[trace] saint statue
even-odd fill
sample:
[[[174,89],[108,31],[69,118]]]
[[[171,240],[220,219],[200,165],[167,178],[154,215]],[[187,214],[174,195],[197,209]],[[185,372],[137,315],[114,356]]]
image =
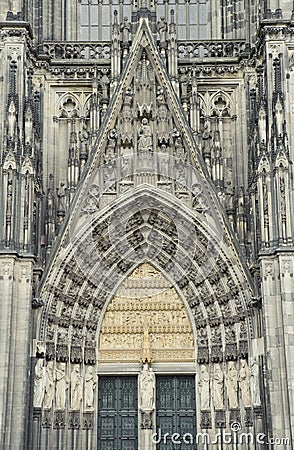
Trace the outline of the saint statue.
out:
[[[92,366],[88,366],[85,377],[85,408],[88,409],[93,409],[94,405],[94,392],[97,382],[97,377]]]
[[[261,404],[260,395],[260,389],[259,370],[259,366],[257,357],[254,357],[251,362],[250,367],[250,383],[252,399],[253,406],[258,406]]]
[[[53,399],[54,395],[55,385],[54,374],[53,365],[53,361],[50,361],[47,363],[46,370],[45,390],[44,397],[44,402],[43,407],[46,409],[50,409],[52,406]]]
[[[239,374],[239,379],[241,391],[241,394],[243,402],[245,408],[250,407],[251,407],[252,402],[251,400],[250,389],[249,385],[250,381],[249,368],[246,360],[242,359],[241,362],[241,366]]]
[[[122,42],[124,47],[128,47],[129,45],[129,36],[131,29],[131,25],[128,21],[128,17],[124,17],[123,22],[120,27],[120,30],[122,34]]]
[[[205,365],[201,365],[200,372],[200,376],[199,385],[200,389],[201,409],[202,411],[211,409],[210,408],[210,376],[208,372],[207,368]]]
[[[152,368],[149,368],[148,363],[145,363],[142,370],[139,375],[140,402],[139,406],[142,411],[147,413],[153,411],[155,407],[155,376]]]
[[[65,409],[66,399],[66,392],[68,388],[69,380],[66,374],[66,364],[64,363],[60,363],[60,366],[55,370],[56,384],[56,409],[63,410]]]
[[[34,385],[34,402],[33,400],[34,407],[41,407],[42,405],[43,400],[44,396],[44,388],[46,369],[44,365],[44,360],[40,358],[38,358],[36,362],[35,368]]]
[[[167,33],[168,29],[167,24],[164,17],[161,17],[159,22],[157,24],[159,35],[160,45],[161,47],[165,47],[167,43]]]
[[[238,398],[238,376],[237,371],[235,365],[233,361],[228,362],[228,370],[226,376],[226,387],[228,400],[230,409],[236,409],[239,407]]]
[[[138,151],[140,152],[144,152],[151,151],[152,149],[152,131],[147,119],[148,118],[143,118],[141,124],[141,125],[138,131],[138,138],[139,136],[138,143]]]
[[[223,395],[223,378],[224,378],[222,370],[219,364],[215,364],[214,368],[212,384],[212,391],[213,403],[214,407],[216,410],[220,410],[224,408]]]
[[[82,401],[83,395],[83,379],[80,373],[80,367],[77,363],[72,371],[71,378],[71,409],[74,410],[78,410],[80,409],[80,405]]]

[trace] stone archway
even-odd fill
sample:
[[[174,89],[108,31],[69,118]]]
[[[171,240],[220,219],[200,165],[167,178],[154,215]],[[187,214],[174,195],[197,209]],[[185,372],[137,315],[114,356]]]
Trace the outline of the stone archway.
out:
[[[96,449],[97,439],[97,403],[91,408],[86,407],[82,398],[77,411],[71,407],[70,396],[73,371],[80,374],[82,387],[86,388],[86,374],[91,366],[95,374],[99,372],[99,355],[98,346],[100,327],[102,336],[107,335],[102,319],[117,291],[140,264],[149,262],[167,281],[170,287],[185,303],[195,335],[195,356],[198,388],[203,393],[197,412],[197,431],[211,430],[212,438],[219,428],[229,430],[232,423],[237,422],[244,428],[253,430],[260,410],[260,398],[254,404],[244,400],[244,385],[249,382],[249,366],[253,363],[251,341],[255,332],[254,310],[249,307],[251,288],[247,276],[228,234],[224,233],[222,242],[218,241],[213,230],[213,219],[203,220],[203,214],[193,211],[165,192],[144,185],[119,199],[115,203],[99,212],[88,222],[82,223],[75,244],[67,238],[63,242],[53,268],[47,275],[43,285],[42,296],[46,305],[40,329],[40,340],[45,347],[46,371],[52,370],[55,379],[57,371],[61,370],[67,380],[65,401],[61,408],[56,409],[56,398],[52,398],[50,409],[41,404],[35,410],[40,434],[48,443],[60,439],[57,429],[73,430],[81,443],[87,437]],[[70,441],[72,434],[66,430],[64,435]],[[258,372],[255,373],[255,384],[259,387]],[[196,251],[190,251],[192,242]],[[241,372],[244,379],[241,388]]]

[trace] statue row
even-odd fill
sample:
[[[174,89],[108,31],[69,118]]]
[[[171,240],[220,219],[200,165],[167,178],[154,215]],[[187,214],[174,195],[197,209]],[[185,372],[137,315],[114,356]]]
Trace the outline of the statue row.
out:
[[[92,365],[87,367],[83,377],[81,373],[81,369],[79,364],[74,365],[69,377],[67,371],[66,363],[58,363],[54,367],[54,362],[50,361],[45,365],[43,359],[39,358],[36,362],[35,368],[34,387],[34,407],[42,407],[46,409],[51,409],[54,401],[55,409],[62,410],[66,409],[67,393],[70,389],[70,410],[80,410],[84,403],[84,410],[92,410],[94,407],[94,392],[97,382],[97,376]]]
[[[194,345],[192,330],[187,333],[181,332],[157,333],[150,333],[150,339],[153,349],[189,349],[193,348],[193,343]],[[124,349],[122,350],[136,349],[140,348],[142,343],[142,333],[132,333],[130,329],[128,333],[120,333],[114,334],[102,332],[100,336],[100,349],[102,350],[106,349],[115,350]]]
[[[241,359],[239,370],[237,370],[234,360],[227,363],[227,368],[225,374],[220,364],[215,364],[210,372],[209,366],[201,365],[200,370],[199,386],[201,410],[204,411],[210,410],[212,404],[215,410],[225,410],[225,393],[227,398],[229,409],[239,409],[241,399],[245,408],[249,408],[252,406],[260,406],[260,395],[259,366],[255,357],[251,362],[250,369],[245,359]]]

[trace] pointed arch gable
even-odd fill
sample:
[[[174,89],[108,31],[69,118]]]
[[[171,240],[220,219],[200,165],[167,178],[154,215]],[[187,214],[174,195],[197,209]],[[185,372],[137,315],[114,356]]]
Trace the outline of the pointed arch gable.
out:
[[[126,221],[125,235],[115,236],[115,225],[116,215],[107,208],[97,213],[96,217],[85,227],[81,227],[81,239],[76,249],[70,241],[62,251],[49,278],[44,284],[41,295],[46,305],[43,315],[40,339],[50,342],[49,348],[55,348],[54,353],[59,353],[59,336],[67,330],[67,354],[69,359],[71,348],[76,346],[75,331],[82,329],[83,345],[92,340],[95,344],[91,351],[96,354],[99,328],[102,316],[102,311],[112,298],[119,286],[139,264],[149,261],[156,266],[171,283],[189,308],[197,333],[199,361],[208,360],[214,352],[227,352],[227,358],[235,358],[236,350],[238,346],[242,354],[248,354],[250,338],[253,332],[252,313],[248,305],[251,294],[251,289],[237,254],[233,252],[226,237],[221,244],[216,239],[209,223],[205,225],[201,219],[196,217],[184,206],[175,201],[167,201],[165,196],[145,186],[119,201],[112,210],[119,211],[129,211],[131,207],[130,199],[139,206],[133,214],[127,214],[127,219],[134,219],[129,229]],[[141,242],[133,244],[132,236],[141,236]],[[221,330],[216,340],[214,335],[216,329]],[[211,251],[208,242],[212,243],[212,254],[205,257]],[[195,246],[195,251],[191,251],[191,244]],[[233,335],[237,340],[229,342]],[[203,341],[203,331],[206,337]]]
[[[45,305],[40,325],[39,338],[47,343],[47,358],[75,362],[84,360],[86,364],[96,362],[99,327],[103,310],[125,278],[142,262],[153,262],[161,273],[174,285],[178,293],[187,302],[197,333],[198,362],[218,361],[219,357],[234,360],[249,353],[250,339],[254,331],[251,318],[254,314],[248,305],[252,292],[251,280],[237,245],[227,224],[193,137],[156,48],[147,22],[143,19],[124,69],[85,170],[68,216],[44,274],[40,293]],[[123,190],[114,195],[108,185],[103,184],[103,170],[113,164],[112,159],[106,163],[104,157],[106,148],[113,150],[117,139],[116,127],[126,91],[134,77],[134,69],[144,51],[154,70],[155,77],[166,95],[166,104],[177,128],[173,146],[178,142],[189,155],[189,160],[185,163],[181,157],[168,159],[169,165],[173,164],[175,181],[174,192],[165,188],[166,179],[152,186],[152,174],[148,173],[146,182],[142,181],[134,168],[138,156],[124,153],[118,161],[120,165],[126,157],[133,163],[132,168],[120,175],[116,182],[123,182]],[[187,181],[181,178],[182,169],[187,169]],[[160,161],[161,156],[156,154],[151,161]],[[138,175],[138,183],[133,182]]]

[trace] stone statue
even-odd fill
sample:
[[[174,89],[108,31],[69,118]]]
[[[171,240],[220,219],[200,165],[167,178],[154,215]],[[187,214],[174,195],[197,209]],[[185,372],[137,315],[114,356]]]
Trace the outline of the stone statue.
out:
[[[167,142],[169,138],[169,130],[168,115],[168,111],[165,97],[164,92],[164,90],[161,86],[158,90],[157,95],[157,108],[158,106],[157,115],[158,120],[157,127],[157,132],[159,141],[162,142],[164,141]]]
[[[67,189],[65,183],[61,182],[59,188],[57,188],[58,206],[58,211],[65,211],[66,207],[65,198]]]
[[[167,30],[168,32],[167,24],[164,17],[161,17],[160,20],[157,25],[159,34],[160,47],[165,47],[167,43]]]
[[[34,407],[41,407],[42,405],[43,400],[45,392],[44,393],[44,388],[46,369],[44,365],[44,360],[40,358],[38,358],[36,362],[35,368],[34,379],[34,399],[33,403]]]
[[[178,137],[175,142],[175,154],[176,158],[177,158],[181,161],[186,161],[186,156],[185,151],[181,137]]]
[[[87,144],[89,137],[89,132],[88,132],[86,123],[83,123],[82,129],[83,130],[79,131],[80,149],[80,153],[83,154],[87,154]]]
[[[200,378],[199,382],[200,392],[201,406],[201,410],[209,410],[210,408],[210,376],[207,369],[206,365],[201,365],[200,370]]]
[[[88,366],[85,377],[85,408],[88,409],[93,409],[94,407],[94,392],[97,382],[97,377],[95,373],[94,372],[93,366]]]
[[[56,393],[55,397],[56,401],[56,409],[63,410],[65,409],[66,399],[66,392],[68,388],[69,383],[69,379],[66,374],[66,364],[64,363],[60,363],[59,367],[55,369],[56,387]]]
[[[123,22],[121,25],[120,30],[122,34],[122,41],[123,47],[128,47],[129,45],[129,36],[131,28],[131,26],[129,22],[128,21],[128,17],[124,17]]]
[[[261,404],[260,393],[259,369],[258,358],[254,357],[251,362],[250,367],[250,384],[252,399],[253,406],[258,406]]]
[[[45,387],[44,400],[43,407],[46,409],[50,409],[52,406],[53,399],[54,395],[55,385],[54,374],[53,361],[49,361],[47,364],[46,369]]]
[[[249,385],[250,381],[249,368],[246,360],[242,359],[241,361],[241,365],[239,375],[239,379],[241,391],[241,394],[243,402],[245,408],[250,407],[251,407],[252,401],[251,402],[250,387]]]
[[[235,365],[233,361],[229,361],[228,364],[228,370],[226,376],[226,386],[227,396],[229,404],[230,409],[236,409],[239,407],[238,398],[238,376],[237,371]]]
[[[11,178],[9,181],[8,179],[7,192],[7,205],[6,214],[7,216],[11,216],[12,212],[12,207],[13,189],[13,182]]]
[[[223,380],[224,378],[222,370],[219,364],[217,362],[214,367],[213,377],[212,384],[212,395],[214,408],[217,410],[220,410],[224,408],[223,393]]]
[[[139,375],[140,402],[139,407],[144,412],[150,412],[154,410],[155,406],[155,376],[152,368],[149,368],[148,363],[145,363],[142,370]]]
[[[83,379],[80,373],[80,365],[76,364],[71,374],[71,409],[74,410],[79,410],[83,397]]]
[[[15,105],[13,101],[11,101],[8,111],[8,138],[14,139],[13,138],[15,133],[16,125],[16,110]]]
[[[148,118],[143,118],[141,124],[141,125],[138,131],[139,140],[138,141],[138,151],[140,152],[144,152],[151,151],[152,149],[152,131],[147,119]]]

